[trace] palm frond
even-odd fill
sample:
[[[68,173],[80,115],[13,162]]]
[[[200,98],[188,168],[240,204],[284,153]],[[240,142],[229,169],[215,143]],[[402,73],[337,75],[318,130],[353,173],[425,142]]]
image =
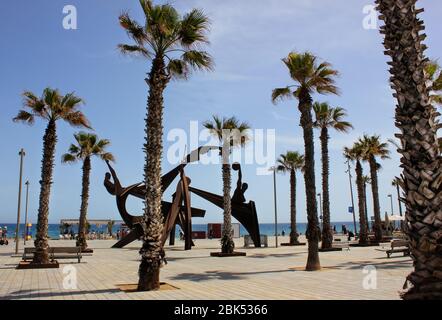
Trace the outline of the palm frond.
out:
[[[75,127],[84,127],[89,129],[93,129],[92,128],[89,121],[84,114],[80,111],[74,111],[76,112],[71,112],[63,114],[62,118],[71,125]]]
[[[77,157],[69,153],[65,153],[67,154],[62,155],[62,163],[75,163],[78,159]]]
[[[137,55],[137,54],[146,58],[150,59],[153,57],[152,56],[148,50],[142,46],[136,45],[119,44],[117,47],[121,53],[125,55],[129,55],[133,54]]]
[[[188,75],[189,72],[187,64],[183,60],[179,59],[174,59],[170,60],[167,67],[169,75],[173,78],[178,79],[186,79]]]
[[[285,99],[289,99],[294,97],[293,93],[291,91],[290,87],[286,87],[284,88],[277,88],[272,91],[272,96],[271,98],[273,103],[275,104],[279,101],[281,101]]]
[[[184,16],[181,22],[181,26],[179,34],[181,43],[184,47],[190,47],[193,45],[200,43],[208,43],[207,32],[210,27],[210,21],[203,11],[198,9],[193,9],[192,11]]]
[[[205,51],[189,50],[184,53],[181,58],[182,60],[183,61],[193,69],[198,70],[213,70],[213,60],[211,56],[206,52]]]
[[[142,46],[146,38],[146,35],[143,27],[137,22],[131,18],[127,12],[123,12],[119,17],[119,22],[121,27],[127,32],[128,36],[132,38],[135,42],[137,45]]]
[[[35,121],[34,115],[24,110],[20,110],[16,117],[13,118],[13,121],[16,122],[22,122],[32,125]]]

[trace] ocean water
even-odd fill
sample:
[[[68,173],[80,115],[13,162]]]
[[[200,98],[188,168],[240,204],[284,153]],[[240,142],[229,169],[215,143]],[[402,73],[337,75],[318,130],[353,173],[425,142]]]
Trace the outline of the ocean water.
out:
[[[260,234],[271,236],[275,235],[275,225],[271,223],[260,223]],[[60,232],[60,224],[50,224],[48,230],[49,237],[53,239],[59,239]],[[353,222],[332,222],[331,225],[336,227],[337,232],[342,232],[342,225],[346,226],[348,231],[349,230],[353,231]],[[6,226],[8,231],[7,236],[11,238],[15,236],[15,232],[16,224],[4,224],[0,223],[0,228]],[[279,236],[283,230],[287,236],[290,231],[290,223],[279,223],[277,229]],[[192,231],[207,231],[207,224],[192,224]],[[102,232],[107,232],[107,227],[103,226],[99,227],[95,226],[91,226],[91,232],[101,233]],[[297,226],[298,233],[305,234],[307,226],[307,223],[298,223]],[[248,233],[241,224],[240,229],[240,236],[247,235]],[[36,225],[33,223],[31,230],[32,237],[34,236],[36,231]],[[24,224],[20,224],[19,234],[23,236],[24,230]],[[113,229],[113,233],[116,233],[119,229],[121,225],[114,225]],[[178,226],[176,229],[176,236],[178,239],[180,230]],[[77,232],[77,227],[74,226],[72,231]],[[358,221],[357,223],[357,228],[359,228]]]

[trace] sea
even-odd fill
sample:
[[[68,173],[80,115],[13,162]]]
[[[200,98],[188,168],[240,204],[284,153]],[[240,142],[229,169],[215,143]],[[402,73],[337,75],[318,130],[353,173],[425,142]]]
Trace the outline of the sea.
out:
[[[259,223],[260,231],[261,235],[274,236],[275,234],[275,223]],[[59,235],[63,232],[59,224],[49,224],[48,231],[48,236],[52,239],[59,239]],[[342,232],[342,226],[345,225],[348,230],[354,232],[353,221],[348,221],[346,222],[332,222],[331,225],[336,227],[337,232]],[[10,224],[0,223],[1,228],[7,227],[7,234],[8,238],[13,238],[15,235],[16,224]],[[287,236],[290,232],[290,223],[278,223],[277,230],[279,236],[284,232]],[[207,224],[192,224],[192,231],[206,231],[207,233],[208,228]],[[107,225],[100,226],[92,225],[90,231],[98,233],[107,232]],[[299,234],[305,234],[307,226],[307,223],[297,223],[297,230]],[[240,225],[240,237],[249,234],[242,225]],[[112,233],[116,233],[122,226],[116,224],[113,227]],[[30,231],[31,235],[34,236],[36,231],[36,224],[33,224]],[[24,224],[20,225],[19,235],[22,237],[24,233]],[[176,227],[176,238],[179,238],[180,227]],[[77,231],[77,227],[73,226],[72,228],[75,234]],[[358,221],[357,226],[358,228]]]

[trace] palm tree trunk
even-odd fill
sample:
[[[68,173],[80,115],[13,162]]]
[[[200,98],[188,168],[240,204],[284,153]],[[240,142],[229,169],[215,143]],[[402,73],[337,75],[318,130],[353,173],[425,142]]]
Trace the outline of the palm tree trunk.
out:
[[[163,58],[158,57],[153,60],[151,71],[147,80],[149,87],[148,108],[147,112],[145,133],[146,133],[144,148],[145,156],[144,176],[146,189],[146,194],[144,214],[142,225],[144,231],[142,248],[140,249],[141,261],[139,268],[139,274],[138,291],[158,290],[160,286],[159,277],[160,271],[164,258],[164,251],[161,244],[161,240],[163,229],[163,217],[161,209],[162,192],[161,177],[161,162],[163,146],[162,138],[163,134],[163,93],[169,80],[165,72],[165,64]]]
[[[234,250],[234,243],[232,237],[231,212],[231,194],[230,196],[231,188],[231,175],[230,164],[226,161],[225,163],[224,160],[222,166],[223,188],[223,201],[224,209],[223,234],[221,242],[222,246],[222,253],[231,254]]]
[[[299,243],[298,239],[299,235],[297,232],[296,217],[296,174],[295,170],[291,170],[290,173],[290,220],[291,226],[290,224],[291,229],[290,236],[290,245],[294,245]]]
[[[374,216],[375,219],[374,224],[374,228],[376,241],[381,241],[382,239],[381,214],[380,216],[379,192],[378,187],[377,164],[374,156],[370,156],[369,161],[370,170],[371,178],[371,182],[373,202]]]
[[[318,250],[319,248],[319,241],[321,238],[321,231],[319,225],[317,212],[316,193],[314,159],[314,149],[313,128],[313,124],[311,111],[312,107],[312,100],[310,94],[304,90],[301,90],[299,97],[299,109],[301,113],[301,117],[300,124],[303,129],[304,142],[305,148],[305,157],[304,176],[306,193],[307,207],[307,218],[308,222],[306,234],[308,242],[308,257],[306,267],[307,271],[321,270]]]
[[[54,163],[55,146],[57,141],[55,120],[51,119],[48,124],[43,139],[43,151],[42,168],[40,184],[41,186],[40,193],[36,237],[34,243],[36,250],[32,263],[43,264],[49,263],[48,248],[48,223],[49,205],[53,171]]]
[[[81,247],[82,252],[87,249],[86,232],[85,228],[87,220],[87,214],[89,194],[90,177],[91,165],[91,160],[88,155],[84,160],[83,166],[82,187],[81,203],[79,223],[79,229],[78,238],[76,244],[77,247]]]
[[[229,161],[230,149],[230,142],[228,137],[224,137],[224,132],[223,137],[222,143],[223,143],[221,155],[222,155],[222,168],[223,190],[223,206],[224,210],[223,219],[223,233],[221,241],[221,249],[222,253],[226,254],[230,254],[234,252],[234,242],[232,238],[231,213],[231,170]]]
[[[359,244],[368,244],[368,230],[366,216],[366,201],[364,189],[363,172],[362,166],[359,159],[356,164],[356,175],[357,179],[356,180],[358,195],[358,199],[359,217],[360,223]]]
[[[442,186],[442,159],[438,146],[437,132],[440,126],[436,110],[431,104],[429,98],[430,93],[427,83],[427,77],[424,71],[427,60],[424,55],[425,46],[422,42],[426,35],[422,33],[425,24],[416,16],[424,10],[418,10],[415,6],[416,0],[377,0],[378,8],[385,23],[381,31],[385,36],[384,45],[386,49],[385,53],[392,57],[390,73],[392,74],[391,82],[398,102],[396,109],[396,124],[401,133],[396,135],[401,141],[401,166],[403,170],[403,184],[404,198],[406,202],[406,231],[410,239],[411,254],[414,264],[414,271],[408,276],[406,285],[411,284],[402,296],[405,299],[442,299],[442,218],[441,214]]]
[[[331,228],[330,219],[330,211],[329,188],[329,166],[328,143],[329,137],[327,128],[322,128],[320,138],[321,143],[322,159],[322,188],[323,196],[322,194],[323,216],[322,244],[322,249],[328,249],[332,247],[333,237],[333,233]]]
[[[364,194],[364,202],[365,212],[367,227],[368,232],[370,229],[370,222],[368,214],[368,210],[367,195],[367,184],[368,183],[364,182],[363,190]]]

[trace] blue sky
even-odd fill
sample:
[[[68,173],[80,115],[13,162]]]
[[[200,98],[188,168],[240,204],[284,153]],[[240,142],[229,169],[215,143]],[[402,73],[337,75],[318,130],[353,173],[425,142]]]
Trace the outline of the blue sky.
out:
[[[190,120],[204,121],[214,114],[233,115],[250,123],[253,128],[276,129],[277,139],[276,154],[291,150],[304,150],[296,102],[291,100],[275,106],[270,102],[271,89],[292,83],[281,59],[292,50],[308,50],[333,64],[341,73],[338,84],[342,92],[341,96],[314,96],[315,100],[329,102],[347,109],[355,130],[346,135],[332,132],[330,146],[331,175],[330,179],[331,213],[333,221],[348,221],[349,191],[342,149],[364,133],[381,134],[384,139],[391,138],[396,130],[393,125],[395,103],[388,84],[387,59],[383,54],[382,39],[377,30],[366,30],[362,27],[363,7],[374,2],[367,0],[227,0],[223,1],[205,0],[172,1],[181,13],[195,7],[202,8],[212,19],[209,50],[216,62],[215,72],[194,74],[187,82],[179,81],[170,83],[165,95],[165,133],[174,128],[188,129]],[[58,88],[63,92],[74,91],[86,101],[84,109],[98,135],[113,141],[110,149],[117,158],[116,168],[123,183],[128,185],[141,180],[143,164],[142,147],[147,88],[143,79],[150,66],[147,61],[121,56],[115,46],[129,40],[118,24],[118,15],[126,9],[141,22],[143,17],[137,1],[74,0],[58,1],[52,0],[28,1],[0,1],[0,16],[2,47],[0,54],[1,73],[0,84],[1,106],[0,121],[1,147],[0,222],[13,222],[16,218],[19,161],[18,152],[22,146],[27,151],[24,176],[31,181],[29,212],[32,222],[36,221],[38,201],[42,139],[45,123],[38,121],[31,127],[10,121],[22,105],[22,90],[31,90],[39,95],[46,86]],[[58,140],[49,221],[56,223],[62,218],[76,218],[79,212],[81,185],[81,165],[61,165],[60,158],[72,141],[76,130],[60,123],[58,127]],[[256,165],[245,165],[244,180],[250,184],[245,198],[256,200],[260,222],[273,222],[272,176],[256,176]],[[107,167],[96,159],[92,168],[89,217],[120,219],[114,201],[101,184]],[[442,45],[436,36],[441,33],[440,18],[442,3],[432,0],[421,0],[419,4],[427,10],[423,15],[427,29],[428,55],[433,58],[441,57]],[[191,177],[193,186],[221,194],[221,166],[190,166],[186,173]],[[391,160],[382,162],[383,169],[380,173],[381,212],[391,211],[387,194],[396,192],[391,186],[391,179],[400,172],[398,156],[394,152]],[[278,179],[278,197],[279,221],[289,221],[289,177],[281,175]],[[221,210],[195,197],[191,200],[195,206],[207,209],[206,218],[193,221],[197,223],[222,221]],[[75,5],[78,11],[78,30],[66,30],[62,28],[63,6]],[[298,175],[298,221],[306,222],[303,179]],[[141,212],[141,201],[131,200],[129,206],[134,213]],[[320,192],[320,153],[317,145],[317,187]],[[165,161],[164,172],[173,167]]]

